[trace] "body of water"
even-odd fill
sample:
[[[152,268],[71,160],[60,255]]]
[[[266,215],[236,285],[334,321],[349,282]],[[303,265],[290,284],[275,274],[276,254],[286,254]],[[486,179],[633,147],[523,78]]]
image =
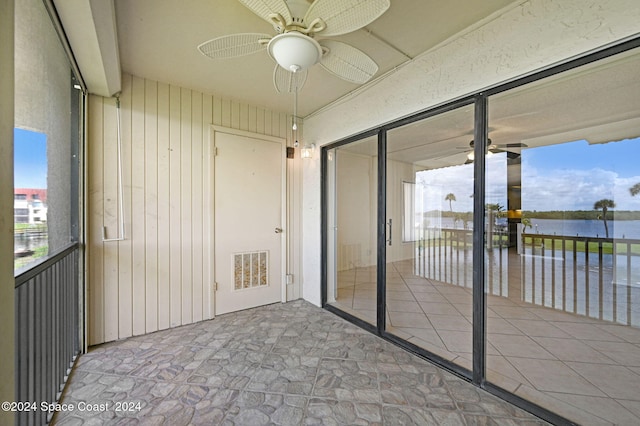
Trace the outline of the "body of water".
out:
[[[527,228],[527,233],[537,233],[551,235],[583,236],[596,237],[605,237],[605,228],[602,220],[569,220],[539,219],[531,218],[532,228]],[[640,221],[636,220],[626,221],[620,221],[608,220],[609,236],[613,238],[640,239]]]
[[[527,227],[526,233],[535,233],[551,235],[579,236],[598,237],[605,238],[605,228],[602,220],[572,220],[550,219],[541,219],[531,218],[532,228]],[[613,238],[640,239],[640,220],[618,221],[612,220],[608,220],[609,236]],[[452,218],[442,217],[438,222],[431,220],[426,226],[433,227],[463,229],[464,225],[460,220],[455,225]],[[469,230],[473,227],[469,225]]]

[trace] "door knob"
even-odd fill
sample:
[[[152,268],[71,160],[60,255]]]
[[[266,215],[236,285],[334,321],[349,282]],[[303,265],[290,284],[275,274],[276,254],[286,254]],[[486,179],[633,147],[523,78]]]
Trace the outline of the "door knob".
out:
[[[283,231],[283,229],[278,227],[275,228],[275,233],[282,233]]]

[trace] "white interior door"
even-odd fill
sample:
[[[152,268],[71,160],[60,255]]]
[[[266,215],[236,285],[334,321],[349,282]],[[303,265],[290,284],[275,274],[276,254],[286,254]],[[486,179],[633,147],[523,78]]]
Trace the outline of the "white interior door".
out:
[[[214,129],[214,142],[215,150],[213,171],[214,177],[214,274],[217,290],[215,294],[215,315],[282,301],[284,284],[282,263],[284,238],[283,228],[284,170],[284,140],[231,130]]]

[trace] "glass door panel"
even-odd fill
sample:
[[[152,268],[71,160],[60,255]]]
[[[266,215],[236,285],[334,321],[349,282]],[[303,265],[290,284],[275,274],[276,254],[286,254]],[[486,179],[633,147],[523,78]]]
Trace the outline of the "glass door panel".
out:
[[[472,267],[473,165],[469,159],[473,134],[473,104],[391,130],[387,133],[386,208],[387,233],[386,258],[386,331],[458,365],[470,370],[472,365]]]
[[[640,424],[640,258],[640,169],[638,161],[640,157],[640,55],[636,50],[547,79],[526,85],[489,98],[489,153],[496,152],[486,160],[487,177],[485,234],[486,240],[487,343],[486,376],[488,381],[579,424]]]
[[[376,324],[376,292],[377,272],[376,259],[377,193],[377,174],[378,148],[377,137],[369,138],[329,150],[327,154],[327,246],[327,303],[374,325]]]

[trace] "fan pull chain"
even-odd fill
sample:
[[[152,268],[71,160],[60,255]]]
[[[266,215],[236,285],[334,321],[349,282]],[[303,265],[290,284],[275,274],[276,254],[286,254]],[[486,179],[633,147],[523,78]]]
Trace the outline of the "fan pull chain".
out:
[[[293,124],[292,126],[294,142],[294,147],[298,147],[299,143],[297,139],[297,114],[298,92],[298,88],[296,83],[294,91],[294,98],[293,119],[292,118]]]

